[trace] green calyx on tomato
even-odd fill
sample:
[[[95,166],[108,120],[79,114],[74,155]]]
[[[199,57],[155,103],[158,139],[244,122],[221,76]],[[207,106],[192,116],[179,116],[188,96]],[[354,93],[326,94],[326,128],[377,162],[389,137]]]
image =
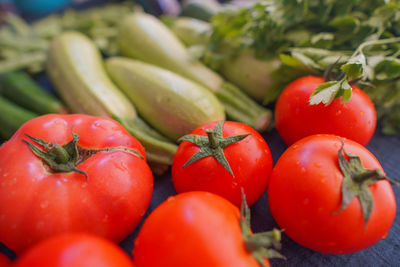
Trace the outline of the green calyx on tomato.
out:
[[[205,157],[212,156],[234,177],[232,170],[225,156],[223,149],[229,145],[240,141],[245,138],[251,134],[246,134],[231,136],[225,138],[222,136],[223,126],[224,121],[220,121],[213,129],[206,129],[207,136],[193,135],[186,135],[181,137],[177,142],[187,141],[192,143],[200,147],[200,150],[189,159],[182,167],[183,168],[196,161]]]
[[[124,151],[130,153],[143,159],[144,157],[135,149],[123,147],[119,147],[99,149],[88,149],[78,146],[79,136],[71,130],[73,139],[66,144],[62,146],[56,143],[46,141],[39,138],[33,137],[28,134],[26,134],[30,139],[44,148],[44,152],[43,150],[24,139],[23,140],[29,147],[33,153],[42,159],[47,165],[52,172],[76,172],[85,175],[87,180],[89,175],[75,167],[90,157],[98,152],[110,152],[118,150]]]
[[[367,223],[372,212],[373,200],[372,194],[368,186],[371,185],[380,180],[386,180],[393,185],[400,185],[400,184],[390,179],[379,169],[372,170],[364,168],[360,159],[357,155],[345,152],[343,148],[344,144],[341,139],[342,145],[338,153],[338,161],[340,169],[344,176],[341,192],[342,196],[342,201],[341,208],[338,213],[345,209],[354,197],[358,197],[361,205],[365,224]],[[348,158],[348,161],[345,157],[345,154]]]
[[[271,231],[258,233],[254,234],[251,230],[250,217],[251,219],[250,209],[247,204],[246,198],[242,188],[242,195],[241,212],[240,223],[244,242],[247,250],[257,261],[261,266],[265,267],[264,258],[277,258],[286,259],[286,257],[281,254],[276,250],[281,250],[281,231],[275,228]]]

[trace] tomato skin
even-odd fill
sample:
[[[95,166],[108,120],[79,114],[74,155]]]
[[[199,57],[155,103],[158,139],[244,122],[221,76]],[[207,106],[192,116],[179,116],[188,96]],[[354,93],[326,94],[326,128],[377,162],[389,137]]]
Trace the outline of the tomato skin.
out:
[[[249,126],[241,123],[229,121],[225,121],[223,125],[223,137],[250,133],[250,135],[238,142],[232,144],[224,148],[225,156],[235,176],[233,178],[228,171],[213,157],[206,157],[190,164],[183,168],[182,167],[187,161],[192,156],[200,150],[198,146],[186,141],[181,143],[174,157],[171,171],[172,173],[172,178],[175,188],[178,193],[190,191],[206,191],[214,193],[224,197],[237,206],[240,206],[242,195],[241,188],[243,188],[246,195],[249,207],[255,203],[265,191],[269,181],[269,177],[272,170],[272,157],[268,145],[260,134]],[[194,130],[191,134],[207,136],[205,130],[214,128],[217,122],[212,122],[203,125]]]
[[[229,266],[258,267],[259,265],[256,261],[247,251],[244,244],[239,223],[240,213],[238,208],[222,197],[208,192],[196,191],[190,191],[169,198],[151,213],[142,226],[134,245],[133,256],[136,266],[141,267],[188,267],[202,267],[206,266],[221,267]],[[269,266],[267,259],[266,265]]]
[[[268,191],[268,201],[270,210],[275,220],[288,236],[298,243],[313,250],[329,254],[339,254],[352,253],[369,247],[387,235],[394,220],[396,212],[396,203],[394,194],[389,182],[383,179],[369,186],[373,196],[373,211],[365,228],[360,202],[357,198],[353,198],[345,210],[339,213],[341,205],[341,186],[343,179],[338,163],[338,151],[341,146],[339,137],[331,135],[313,135],[305,138],[295,143],[286,150],[278,161],[273,170]],[[354,154],[360,157],[364,167],[368,169],[379,169],[383,171],[378,161],[366,148],[355,142],[347,139],[343,139],[345,152]]]
[[[1,253],[0,254],[0,267],[5,267],[10,265],[11,261],[7,256]]]
[[[35,155],[21,139],[27,139],[26,133],[50,142],[55,142],[63,145],[72,139],[71,128],[80,137],[78,145],[88,148],[101,148],[121,146],[135,148],[144,156],[144,150],[138,141],[134,138],[119,124],[111,119],[81,115],[53,115],[41,116],[30,121],[23,125],[10,140],[4,143],[0,148],[0,154],[8,156],[0,158],[0,241],[18,254],[33,244],[50,236],[65,232],[80,231],[93,233],[110,239],[118,243],[129,234],[142,218],[150,202],[153,188],[153,177],[150,169],[144,160],[134,155],[121,151],[107,152],[99,152],[77,166],[81,170],[87,173],[88,179],[83,175],[75,172],[63,173],[48,173],[41,159]]]
[[[97,236],[80,233],[71,233],[69,234],[63,234],[51,237],[35,245],[29,249],[15,262],[14,267],[86,267],[90,266],[103,267],[112,267],[116,266],[121,267],[133,267],[133,264],[128,255],[120,248],[115,244],[103,238]]]
[[[376,127],[376,111],[373,103],[365,93],[356,86],[352,86],[352,96],[348,102],[341,102],[341,99],[335,99],[330,105],[326,106],[324,104],[312,105],[309,104],[309,99],[312,93],[318,86],[324,82],[323,77],[311,76],[307,76],[298,79],[289,84],[280,95],[275,106],[275,116],[276,128],[284,141],[289,145],[304,137],[315,134],[332,134],[348,138],[361,144],[366,145],[372,137]]]

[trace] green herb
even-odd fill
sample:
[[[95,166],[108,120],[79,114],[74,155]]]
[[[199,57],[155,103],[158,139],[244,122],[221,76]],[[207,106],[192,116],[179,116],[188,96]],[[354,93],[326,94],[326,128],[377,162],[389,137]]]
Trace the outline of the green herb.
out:
[[[321,75],[329,68],[331,75],[328,81],[316,89],[310,100],[311,104],[323,103],[327,106],[333,99],[340,98],[346,102],[351,96],[351,84],[356,81],[370,96],[375,103],[384,132],[389,134],[400,133],[400,114],[393,112],[400,109],[399,81],[400,77],[400,22],[400,0],[326,0],[262,0],[251,6],[240,9],[229,9],[219,13],[211,19],[212,25],[212,32],[206,53],[208,62],[218,69],[222,57],[236,57],[248,49],[253,50],[256,57],[262,59],[269,59],[279,56],[282,62],[291,68],[293,72],[300,70],[313,74]],[[285,73],[274,78],[283,81],[288,75],[287,68]]]

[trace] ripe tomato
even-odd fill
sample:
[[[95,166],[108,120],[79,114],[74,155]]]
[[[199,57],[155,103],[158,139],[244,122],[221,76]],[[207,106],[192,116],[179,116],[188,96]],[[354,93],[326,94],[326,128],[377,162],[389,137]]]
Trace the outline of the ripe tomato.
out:
[[[240,213],[238,208],[225,199],[217,195],[202,191],[193,191],[180,194],[169,198],[155,209],[145,221],[134,244],[133,255],[136,266],[142,267],[202,267],[206,266],[221,267],[229,266],[234,267],[244,266],[249,267],[260,267],[258,263],[246,249],[240,226]],[[265,258],[264,263],[269,267],[269,262]]]
[[[71,233],[67,234],[63,234],[51,237],[43,241],[38,243],[29,249],[19,258],[17,260],[14,267],[91,267],[89,266],[98,267],[133,267],[133,263],[127,254],[119,247],[115,244],[103,238],[97,236],[80,233]]]
[[[337,136],[329,135],[313,135],[305,138],[295,143],[286,150],[278,161],[273,170],[268,191],[268,201],[270,210],[275,220],[288,236],[298,243],[308,248],[324,253],[340,254],[345,253],[352,253],[367,248],[386,236],[394,220],[396,212],[396,203],[393,191],[389,182],[385,180],[378,181],[368,186],[373,198],[372,211],[367,223],[364,223],[363,213],[360,201],[357,197],[352,197],[347,207],[341,211],[341,204],[343,200],[341,192],[344,175],[339,167],[338,158],[338,152],[341,147],[341,141]],[[358,156],[366,169],[377,169],[383,172],[382,168],[378,161],[366,148],[355,142],[344,138],[344,151]]]
[[[325,81],[322,77],[311,76],[307,76],[298,79],[289,84],[280,95],[277,101],[275,109],[275,118],[276,128],[284,141],[289,145],[304,137],[315,134],[333,134],[353,140],[363,145],[367,144],[371,138],[375,130],[376,124],[376,113],[374,105],[367,95],[356,86],[352,86],[352,96],[348,102],[341,102],[341,99],[335,99],[332,103],[327,106],[323,104],[313,105],[309,105],[309,98],[315,89]]]
[[[4,267],[9,266],[11,262],[9,258],[5,255],[1,253],[0,254],[0,267]]]
[[[63,232],[80,231],[93,233],[118,242],[127,236],[141,220],[150,202],[152,191],[153,179],[151,171],[144,159],[144,147],[119,124],[111,119],[81,115],[57,115],[53,114],[39,117],[27,122],[16,132],[12,138],[0,147],[0,182],[0,241],[18,254],[33,244],[47,237]],[[88,176],[73,171],[63,172],[54,172],[40,157],[36,156],[23,139],[35,143],[25,134],[61,145],[67,144],[72,138],[72,131],[80,136],[78,143],[80,158],[76,167]]]
[[[268,184],[269,178],[272,168],[272,157],[269,148],[267,144],[260,134],[250,127],[241,123],[229,121],[224,121],[222,128],[222,138],[231,137],[239,135],[248,135],[244,138],[221,149],[232,171],[232,175],[214,156],[208,156],[200,159],[185,166],[184,165],[192,156],[200,151],[202,147],[187,141],[183,141],[178,148],[173,160],[172,169],[172,179],[177,193],[198,190],[211,192],[222,196],[231,201],[235,205],[240,206],[242,194],[241,188],[243,188],[247,198],[249,206],[255,203],[265,191]],[[207,129],[217,129],[217,122],[211,122],[203,125],[194,130],[190,135],[199,135],[208,140],[206,132]],[[208,149],[210,143],[207,141],[206,148]]]

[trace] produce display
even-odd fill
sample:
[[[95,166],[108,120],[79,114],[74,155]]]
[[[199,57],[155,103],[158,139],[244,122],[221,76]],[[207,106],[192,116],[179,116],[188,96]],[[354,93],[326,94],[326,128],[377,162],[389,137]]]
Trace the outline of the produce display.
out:
[[[396,217],[400,180],[397,169],[400,144],[400,4],[397,0],[343,1],[254,0],[244,1],[185,0],[180,4],[181,14],[176,16],[146,14],[151,5],[145,1],[118,2],[92,7],[78,7],[29,21],[8,12],[0,16],[0,80],[0,240],[1,250],[14,261],[0,259],[3,266],[172,266],[288,266],[297,265],[391,263],[400,259],[389,255],[400,245],[399,221]]]

